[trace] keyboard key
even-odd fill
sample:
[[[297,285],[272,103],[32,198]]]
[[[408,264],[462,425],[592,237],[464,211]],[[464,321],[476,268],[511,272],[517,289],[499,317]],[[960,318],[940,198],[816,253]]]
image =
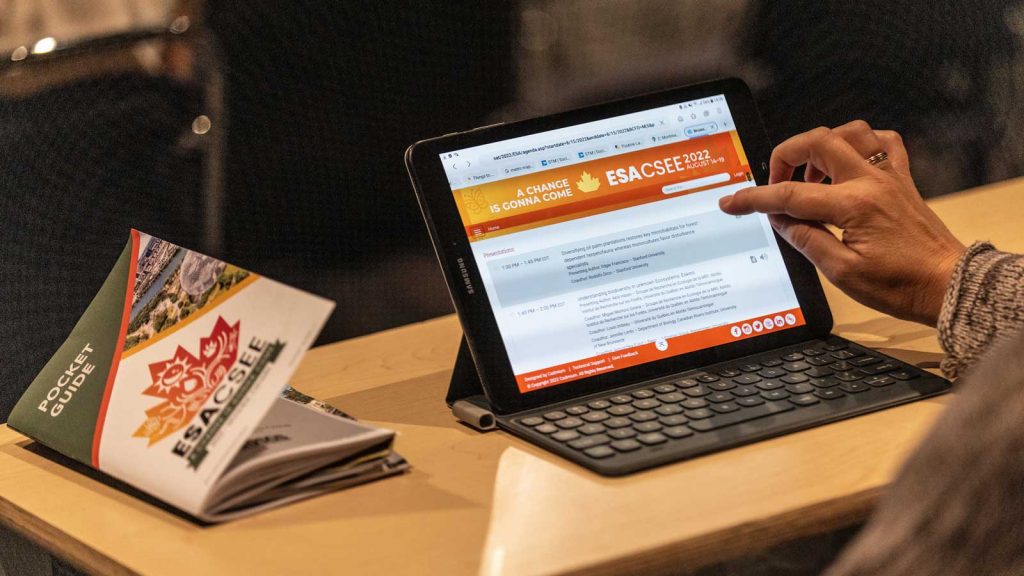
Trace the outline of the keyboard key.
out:
[[[708,402],[700,398],[693,398],[686,400],[679,405],[688,410],[698,409],[708,407]]]
[[[808,348],[801,351],[806,357],[810,357],[817,356],[824,354],[824,352],[820,350],[813,348]]]
[[[593,423],[601,422],[608,419],[609,415],[604,412],[592,412],[585,414],[581,417],[584,421],[588,422]]]
[[[610,446],[616,450],[622,452],[628,452],[636,450],[641,448],[641,444],[631,439],[626,439],[624,440],[619,440],[611,442]]]
[[[825,389],[820,389],[815,391],[814,394],[820,398],[827,400],[831,400],[840,398],[846,395],[834,388],[827,388]]]
[[[718,403],[727,402],[733,400],[733,396],[727,392],[716,392],[706,397],[705,400],[712,403]]]
[[[633,429],[640,433],[645,433],[658,431],[662,428],[662,424],[657,421],[649,421],[645,422],[638,423],[633,426]]]
[[[759,375],[765,378],[778,378],[787,375],[787,373],[784,369],[780,368],[767,368],[758,372]]]
[[[693,431],[689,428],[685,426],[676,426],[672,427],[666,428],[660,432],[664,435],[674,439],[684,438],[693,434]]]
[[[596,446],[600,446],[608,443],[612,440],[607,435],[599,434],[598,435],[586,436],[570,442],[567,444],[571,447],[578,450],[584,450]]]
[[[577,416],[588,413],[589,409],[583,406],[573,406],[566,409],[565,412],[568,414]]]
[[[562,419],[555,422],[555,425],[563,429],[570,429],[582,426],[584,425],[584,422],[580,419],[576,417],[568,417],[563,419]]]
[[[659,420],[664,426],[668,426],[670,427],[684,424],[689,421],[686,417],[681,414],[669,416],[664,417]]]
[[[841,381],[834,378],[827,377],[825,378],[810,378],[809,383],[818,388],[830,388],[841,384]]]
[[[853,371],[844,371],[840,372],[837,372],[832,376],[845,382],[850,382],[854,381],[859,380],[863,378],[863,374]]]
[[[647,410],[655,408],[661,405],[661,403],[655,399],[651,398],[647,399],[639,400],[632,404],[633,407],[639,410]]]
[[[788,384],[796,384],[808,381],[808,377],[800,373],[794,373],[783,377],[779,380]]]
[[[857,368],[847,361],[840,361],[834,363],[829,366],[830,369],[834,371],[850,371]]]
[[[588,407],[594,410],[603,410],[609,408],[611,405],[611,403],[605,400],[597,400],[588,403]]]
[[[733,412],[740,410],[740,406],[732,402],[725,402],[727,403],[714,404],[710,407],[714,411],[723,414]]]
[[[761,381],[761,377],[756,374],[742,374],[744,375],[733,378],[732,381],[738,384],[751,384]],[[768,368],[762,371],[766,372],[770,370],[776,370],[773,368]]]
[[[663,443],[667,441],[667,438],[662,434],[658,432],[650,432],[652,433],[642,434],[637,436],[637,440],[642,443],[648,445],[655,445]]]
[[[696,379],[690,378],[685,378],[675,382],[676,385],[683,388],[687,388],[689,387],[696,386],[700,383]]]
[[[684,394],[691,397],[702,397],[707,395],[711,393],[706,387],[702,386],[689,387],[691,388],[684,389]]]
[[[616,429],[621,428],[632,425],[632,421],[627,418],[621,417],[615,417],[607,420],[602,424],[608,428]]]
[[[811,357],[805,358],[805,361],[810,364],[816,366],[822,366],[827,365],[832,363],[834,359],[829,356],[818,356],[816,357]]]
[[[545,434],[551,434],[558,431],[558,428],[552,424],[546,423],[535,427],[534,430],[540,433]]]
[[[631,394],[633,398],[640,399],[644,399],[653,398],[655,394],[653,391],[646,389],[641,389],[632,392]]]
[[[797,352],[795,352],[782,356],[781,359],[789,363],[799,361],[804,359],[804,355]]]
[[[551,437],[556,440],[562,442],[568,442],[576,439],[580,437],[580,434],[573,430],[562,430],[552,435]]]
[[[585,454],[593,458],[600,459],[609,457],[614,455],[615,453],[612,449],[607,446],[598,446],[584,450]]]
[[[762,404],[766,401],[759,396],[751,396],[737,399],[736,403],[741,406],[748,407]]]
[[[544,414],[544,419],[551,421],[556,421],[564,418],[568,415],[561,411],[553,411],[548,413]]]
[[[860,369],[865,373],[869,375],[882,374],[880,373],[888,372],[900,369],[900,366],[890,361],[887,361],[882,363],[864,367]]]
[[[889,373],[888,376],[900,380],[909,380],[918,377],[920,374],[906,370],[900,370],[898,371]]]
[[[735,397],[742,397],[751,396],[759,394],[760,390],[753,386],[740,386],[736,388],[731,390],[731,394]]]
[[[620,405],[625,404],[631,403],[634,399],[630,396],[626,395],[617,395],[610,398],[609,399],[611,403]]]
[[[674,392],[672,393],[659,395],[657,399],[663,403],[669,404],[683,402],[686,398],[686,396],[678,392]]]
[[[755,385],[760,389],[765,391],[778,389],[783,387],[785,385],[780,382],[768,380],[769,381],[763,381]]]
[[[811,384],[807,382],[788,386],[787,385],[786,389],[789,393],[797,395],[803,394],[807,394],[812,392],[816,389]]]
[[[849,346],[845,343],[840,341],[833,341],[822,346],[822,349],[829,352],[845,349]]]
[[[752,373],[747,373],[733,379],[736,384],[745,385],[752,384],[761,381],[761,377],[757,375]]]
[[[584,435],[590,435],[602,433],[606,432],[606,427],[601,424],[592,424],[594,423],[584,425],[576,429],[577,432]]]
[[[843,350],[835,351],[830,354],[833,358],[840,360],[845,360],[853,358],[862,354],[859,351],[851,349],[845,349]]]
[[[772,390],[761,393],[761,397],[767,400],[773,401],[780,400],[790,397],[787,391],[781,390]]]
[[[788,362],[782,365],[785,370],[789,372],[799,372],[810,369],[811,365],[806,362],[800,361],[795,362]]]
[[[854,394],[863,392],[870,389],[869,385],[859,382],[845,382],[839,386],[840,389],[846,392]]]
[[[804,395],[793,396],[789,398],[789,401],[797,405],[802,406],[806,406],[815,404],[819,403],[819,399],[812,394],[802,394]]]
[[[628,405],[618,405],[612,407],[607,410],[607,413],[614,416],[624,416],[632,413],[636,410],[632,406]]]
[[[720,377],[727,378],[732,378],[740,375],[741,373],[739,371],[732,369],[724,369],[717,372]]]
[[[717,391],[723,391],[730,390],[736,387],[736,384],[731,381],[725,380],[717,382],[706,385],[709,389]]]
[[[792,405],[784,403],[766,403],[761,405],[752,407],[732,413],[719,415],[713,418],[694,421],[689,423],[688,426],[695,430],[704,432],[729,426],[788,411],[793,409]]]
[[[776,359],[766,359],[761,362],[761,365],[766,368],[779,366],[783,363],[782,360]]]
[[[877,357],[869,356],[862,356],[862,357],[853,359],[848,362],[854,366],[861,367],[870,365],[878,363],[882,361],[882,359]]]
[[[657,415],[652,412],[648,411],[641,411],[633,413],[628,417],[635,422],[643,422],[657,419]]]
[[[663,416],[668,416],[682,413],[684,409],[677,405],[664,405],[655,409],[656,413]]]
[[[618,439],[622,439],[631,438],[637,435],[637,432],[631,427],[626,428],[622,428],[611,430],[606,434],[613,438]]]
[[[739,366],[739,369],[744,372],[756,372],[762,368],[761,364],[752,363],[749,363]]]
[[[526,426],[533,427],[543,423],[545,421],[540,417],[533,416],[535,417],[528,417],[521,420],[520,421],[521,424]]]
[[[654,387],[653,389],[656,393],[661,394],[666,394],[675,392],[676,388],[673,384],[662,384]]]
[[[700,408],[702,409],[690,410],[685,413],[687,418],[695,420],[712,417],[715,413],[710,410],[705,408]]]
[[[803,374],[811,378],[817,378],[829,376],[833,374],[833,372],[830,368],[813,366],[809,369],[803,372]]]
[[[893,377],[876,375],[877,376],[871,376],[863,380],[864,383],[869,385],[873,387],[884,387],[895,383],[896,381]]]
[[[695,377],[695,379],[703,383],[709,383],[718,381],[720,378],[716,376],[708,374],[701,374]]]

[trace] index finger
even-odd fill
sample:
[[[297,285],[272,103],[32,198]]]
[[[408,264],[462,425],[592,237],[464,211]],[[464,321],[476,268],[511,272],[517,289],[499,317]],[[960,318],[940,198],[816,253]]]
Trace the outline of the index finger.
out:
[[[849,213],[842,195],[837,193],[829,185],[788,181],[744,189],[731,196],[720,198],[720,208],[728,214],[741,215],[757,212],[772,214],[785,214],[801,220],[821,221],[842,227],[841,223],[844,215]]]
[[[795,167],[807,164],[812,165],[837,183],[863,174],[869,165],[851,144],[828,128],[822,127],[792,137],[778,145],[773,151],[770,162],[770,180],[772,184],[791,179]]]

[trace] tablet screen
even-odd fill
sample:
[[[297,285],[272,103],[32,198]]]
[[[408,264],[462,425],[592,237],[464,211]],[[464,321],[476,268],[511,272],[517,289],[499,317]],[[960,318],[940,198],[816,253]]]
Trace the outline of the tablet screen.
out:
[[[753,184],[753,177],[724,94],[441,154],[441,159],[521,393],[803,325],[805,321],[771,227],[765,215],[729,216],[718,210],[718,198]]]

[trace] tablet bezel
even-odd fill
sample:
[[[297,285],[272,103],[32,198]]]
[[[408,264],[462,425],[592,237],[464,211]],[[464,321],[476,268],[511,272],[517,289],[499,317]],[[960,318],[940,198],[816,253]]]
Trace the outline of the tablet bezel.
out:
[[[832,332],[832,317],[814,266],[777,234],[776,238],[806,322],[804,326],[764,335],[523,393],[519,391],[502,338],[440,158],[442,154],[476,146],[721,94],[725,96],[756,183],[767,184],[771,146],[749,88],[739,79],[724,79],[635,97],[513,123],[494,125],[422,141],[410,146],[406,153],[406,165],[450,293],[487,397],[496,412],[502,414],[513,413],[695,368],[824,336]]]

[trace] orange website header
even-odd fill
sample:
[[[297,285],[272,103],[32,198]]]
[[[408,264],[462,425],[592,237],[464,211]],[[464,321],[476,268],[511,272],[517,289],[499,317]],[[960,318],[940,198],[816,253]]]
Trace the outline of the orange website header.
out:
[[[588,358],[526,373],[515,375],[520,392],[524,393],[608,372],[622,369],[682,354],[804,325],[805,320],[799,307],[776,313],[707,329]]]
[[[665,145],[455,190],[454,197],[468,237],[473,241],[583,217],[702,191],[711,188],[745,181],[750,178],[748,162],[736,132],[732,131]],[[715,176],[707,184],[688,189],[683,185],[679,193],[665,193],[663,187],[692,181]]]

